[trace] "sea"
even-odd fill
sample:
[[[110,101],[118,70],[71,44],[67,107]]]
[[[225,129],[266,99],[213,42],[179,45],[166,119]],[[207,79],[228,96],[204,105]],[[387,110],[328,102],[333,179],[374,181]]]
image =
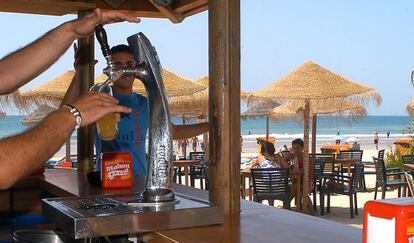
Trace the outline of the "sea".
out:
[[[335,141],[335,136],[338,131],[345,141],[349,138],[355,139],[361,144],[362,148],[371,149],[374,147],[373,140],[374,131],[378,131],[380,137],[379,142],[380,147],[390,148],[395,140],[402,138],[406,138],[411,136],[411,126],[412,118],[408,116],[368,116],[355,121],[343,120],[337,117],[327,116],[319,116],[317,120],[317,147],[327,144],[333,144]],[[303,123],[296,120],[288,120],[280,122],[274,122],[270,121],[269,126],[270,136],[275,137],[276,150],[281,149],[285,144],[289,147],[292,140],[296,138],[303,138]],[[265,136],[266,126],[266,122],[264,118],[250,118],[241,120],[241,133],[243,140],[243,152],[252,152],[257,151],[257,143],[256,138]],[[23,132],[28,128],[20,123],[22,116],[16,115],[9,115],[0,119],[0,138],[2,138]],[[174,124],[182,124],[181,120],[173,118]],[[74,133],[71,140],[76,144],[76,133]],[[388,139],[386,135],[387,131],[391,132]],[[187,121],[187,125],[196,121]]]

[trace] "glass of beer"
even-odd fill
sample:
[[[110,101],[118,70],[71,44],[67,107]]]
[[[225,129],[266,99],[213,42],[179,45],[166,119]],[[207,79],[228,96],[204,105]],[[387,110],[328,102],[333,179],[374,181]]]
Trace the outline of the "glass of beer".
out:
[[[96,124],[98,135],[102,140],[107,141],[113,140],[118,134],[118,127],[116,119],[115,113],[109,113],[97,121]],[[100,92],[109,94],[113,97],[112,89],[109,85],[105,84],[97,84],[93,86],[92,85],[91,91]]]

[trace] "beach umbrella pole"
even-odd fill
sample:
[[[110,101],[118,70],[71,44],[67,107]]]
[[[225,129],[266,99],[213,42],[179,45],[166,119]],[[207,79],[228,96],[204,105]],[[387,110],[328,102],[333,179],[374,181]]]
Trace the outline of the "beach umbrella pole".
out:
[[[310,169],[309,162],[309,129],[310,107],[310,101],[306,99],[305,103],[304,116],[304,150],[303,157],[304,155],[303,162],[304,160],[303,171],[303,204],[303,211],[310,213],[314,212],[313,211],[312,203],[308,195],[309,193],[309,187],[308,189],[309,181],[309,173]]]
[[[70,136],[66,142],[66,156],[65,161],[70,162],[71,162],[71,139]]]
[[[317,120],[317,115],[316,113],[312,115],[312,147],[311,151],[313,155],[314,154],[316,153],[316,136]]]
[[[269,116],[267,113],[266,118],[266,141],[269,141]]]

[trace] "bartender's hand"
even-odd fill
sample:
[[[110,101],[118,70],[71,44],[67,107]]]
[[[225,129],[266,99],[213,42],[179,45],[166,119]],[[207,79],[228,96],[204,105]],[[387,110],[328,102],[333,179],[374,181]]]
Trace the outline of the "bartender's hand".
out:
[[[102,10],[98,8],[94,10],[94,12],[83,17],[79,19],[74,20],[70,22],[72,30],[77,37],[84,37],[88,35],[93,32],[96,26],[100,24],[114,23],[126,21],[133,23],[139,23],[140,19],[132,16],[120,11],[114,10]]]
[[[105,93],[90,92],[83,96],[77,101],[73,104],[79,111],[81,115],[82,119],[81,126],[85,126],[94,123],[99,119],[110,113],[114,113],[117,115],[117,119],[119,122],[119,113],[124,112],[122,113],[127,113],[132,112],[130,108],[118,105],[117,105],[119,101],[115,98]]]

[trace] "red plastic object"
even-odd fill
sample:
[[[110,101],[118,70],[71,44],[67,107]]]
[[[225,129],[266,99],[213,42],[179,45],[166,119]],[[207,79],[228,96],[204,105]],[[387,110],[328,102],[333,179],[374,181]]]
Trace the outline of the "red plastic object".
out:
[[[101,171],[102,187],[107,188],[125,188],[132,187],[133,181],[132,164],[132,160],[131,153],[127,152],[113,152],[109,153],[104,153],[102,156],[102,166]]]
[[[63,166],[61,167],[70,168],[72,167],[72,162],[68,161],[64,161],[64,163],[63,161],[61,165]]]
[[[414,198],[404,197],[406,198],[384,199],[386,200],[369,201],[365,204],[364,209],[363,240],[364,243],[386,243],[390,242],[403,243],[414,243]]]

